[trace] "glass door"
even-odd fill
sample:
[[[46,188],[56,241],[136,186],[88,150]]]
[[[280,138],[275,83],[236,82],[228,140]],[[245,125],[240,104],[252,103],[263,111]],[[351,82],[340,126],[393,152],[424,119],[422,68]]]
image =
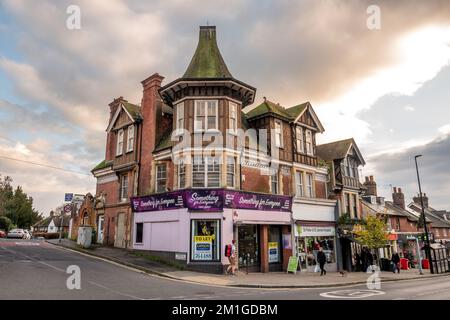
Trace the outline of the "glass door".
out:
[[[238,250],[239,266],[243,267],[250,266],[260,266],[259,249],[259,234],[257,225],[243,225],[238,227]]]

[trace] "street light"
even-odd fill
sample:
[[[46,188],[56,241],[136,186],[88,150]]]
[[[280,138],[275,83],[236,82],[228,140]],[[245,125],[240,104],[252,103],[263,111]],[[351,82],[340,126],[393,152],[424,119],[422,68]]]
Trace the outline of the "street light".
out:
[[[425,235],[425,240],[426,244],[425,248],[425,252],[430,265],[430,271],[432,275],[434,272],[433,264],[431,258],[430,243],[426,221],[424,210],[423,200],[421,188],[419,172],[418,167],[417,158],[422,157],[422,155],[417,155],[413,158],[415,159],[415,163],[418,182],[420,199],[421,203],[421,217],[423,222]]]

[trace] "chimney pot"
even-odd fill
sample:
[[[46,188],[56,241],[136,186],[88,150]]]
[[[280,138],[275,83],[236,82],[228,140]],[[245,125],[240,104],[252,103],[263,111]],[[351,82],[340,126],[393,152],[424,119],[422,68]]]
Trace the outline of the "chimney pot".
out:
[[[400,193],[402,193],[402,190],[399,186],[398,191]]]
[[[365,178],[366,183],[367,182],[369,181],[369,177],[367,175]]]
[[[370,176],[370,181],[373,181],[373,175]]]
[[[397,187],[394,187],[393,189],[394,193],[397,193]]]

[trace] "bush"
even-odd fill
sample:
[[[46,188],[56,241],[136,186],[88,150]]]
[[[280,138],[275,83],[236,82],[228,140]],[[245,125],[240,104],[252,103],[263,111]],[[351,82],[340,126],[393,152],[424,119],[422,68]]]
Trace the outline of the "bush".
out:
[[[0,216],[0,228],[1,230],[5,230],[5,232],[7,232],[13,228],[13,224],[11,220],[7,217],[3,216]]]

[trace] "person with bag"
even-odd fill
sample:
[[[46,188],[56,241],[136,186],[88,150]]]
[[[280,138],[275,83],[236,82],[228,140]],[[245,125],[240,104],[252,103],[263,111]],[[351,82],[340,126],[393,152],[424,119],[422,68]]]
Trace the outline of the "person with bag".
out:
[[[326,275],[326,269],[325,271],[324,266],[326,262],[326,256],[324,252],[323,251],[322,247],[320,247],[319,252],[317,254],[317,261],[319,264],[319,265],[321,272],[321,276],[324,275]]]
[[[399,267],[400,261],[400,257],[396,251],[392,256],[391,258],[393,269],[393,273],[397,272],[400,273],[400,265]]]
[[[232,275],[236,275],[236,251],[235,240],[233,239],[231,244],[226,245],[225,252],[225,256],[227,256],[230,264],[227,268],[226,271],[227,274],[230,274],[230,270]]]

